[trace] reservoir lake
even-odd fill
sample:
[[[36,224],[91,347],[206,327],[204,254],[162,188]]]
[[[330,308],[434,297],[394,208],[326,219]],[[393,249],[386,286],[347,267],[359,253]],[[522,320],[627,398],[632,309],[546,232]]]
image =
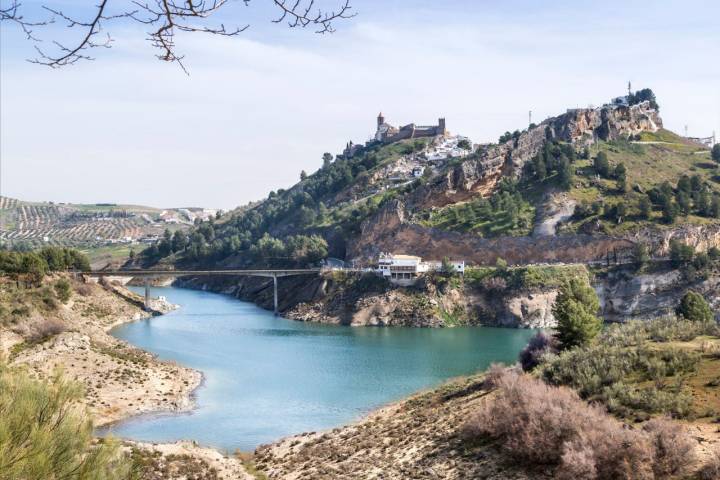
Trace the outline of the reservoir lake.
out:
[[[421,390],[436,386],[453,377],[475,373],[495,362],[513,363],[534,330],[481,327],[465,327],[434,329],[403,327],[354,327],[305,323],[281,318],[252,304],[221,294],[170,287],[151,288],[152,296],[162,295],[181,308],[168,314],[116,327],[111,334],[138,347],[202,372],[205,380],[196,392],[196,408],[190,413],[145,415],[121,422],[107,429],[115,436],[145,441],[166,442],[185,439],[230,452],[236,449],[246,451],[289,435],[332,428],[358,419],[371,410]],[[131,287],[141,295],[144,289]]]

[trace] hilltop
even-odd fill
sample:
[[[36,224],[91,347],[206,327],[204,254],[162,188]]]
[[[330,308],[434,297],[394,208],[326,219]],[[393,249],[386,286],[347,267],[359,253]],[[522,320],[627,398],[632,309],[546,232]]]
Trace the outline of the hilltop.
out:
[[[416,127],[412,124],[396,129],[379,116],[376,138],[361,145],[349,143],[341,155],[324,154],[322,168],[311,174],[301,173],[301,180],[289,189],[270,192],[267,198],[257,204],[230,212],[217,221],[205,222],[195,228],[190,238],[163,252],[147,252],[146,264],[162,262],[227,266],[272,265],[299,265],[329,256],[351,261],[373,262],[379,252],[414,253],[436,261],[447,255],[462,257],[475,263],[494,264],[499,256],[515,264],[554,260],[583,261],[602,258],[608,250],[629,250],[633,243],[625,241],[644,234],[659,254],[667,253],[667,231],[676,232],[687,226],[717,226],[720,215],[720,175],[707,147],[665,130],[652,91],[645,90],[635,93],[631,103],[627,96],[598,108],[572,109],[521,131],[504,134],[496,144],[475,144],[467,137],[451,134],[442,118],[441,127]],[[547,257],[547,252],[563,251],[571,258]],[[508,259],[509,250],[525,253]],[[690,231],[684,236],[697,236],[699,231]]]
[[[450,133],[444,118],[434,127],[418,127],[412,124],[397,128],[378,118],[376,138],[361,145],[350,142],[340,155],[324,154],[322,167],[312,174],[301,173],[299,182],[287,190],[272,191],[266,199],[195,226],[189,235],[164,240],[138,257],[133,264],[192,267],[298,267],[317,264],[328,256],[362,265],[373,265],[381,252],[417,255],[429,260],[462,259],[476,267],[493,267],[499,262],[520,267],[536,264],[594,264],[589,276],[606,304],[606,314],[615,321],[638,314],[631,306],[641,307],[643,317],[666,311],[688,287],[713,293],[712,278],[690,279],[668,264],[655,272],[639,274],[634,265],[640,245],[648,258],[669,259],[673,239],[702,252],[720,246],[720,172],[706,145],[665,130],[653,92],[644,90],[596,108],[572,109],[521,131],[507,132],[496,143],[476,144],[467,137]],[[548,283],[527,288],[512,275],[500,272],[495,280],[488,279],[487,269],[468,270],[463,284],[431,277],[414,288],[400,289],[368,279],[353,280],[326,276],[311,281],[282,279],[281,311],[295,319],[357,324],[445,326],[460,324],[553,325],[549,311],[556,290]],[[268,281],[260,279],[244,278],[225,280],[184,279],[183,285],[223,291],[268,307],[271,296]],[[640,298],[643,292],[656,292],[649,303]],[[540,266],[540,276],[558,273]],[[602,270],[611,263],[624,272]],[[709,265],[701,254],[696,262]]]

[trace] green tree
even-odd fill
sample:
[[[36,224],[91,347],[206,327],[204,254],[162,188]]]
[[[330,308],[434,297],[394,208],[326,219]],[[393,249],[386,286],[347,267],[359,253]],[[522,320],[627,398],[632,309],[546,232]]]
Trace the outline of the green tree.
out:
[[[610,171],[610,166],[608,158],[606,152],[602,151],[595,156],[593,163],[594,168],[597,174],[605,178],[609,177]]]
[[[674,267],[681,267],[690,264],[693,260],[695,252],[693,247],[678,240],[670,240],[670,258]]]
[[[63,303],[67,303],[71,296],[72,290],[69,280],[62,278],[55,282],[53,286],[56,292],[58,299]]]
[[[627,193],[627,170],[624,164],[625,163],[621,163],[616,166],[614,170],[614,174],[616,181],[617,190],[623,193]]]
[[[446,274],[448,275],[452,275],[456,272],[456,268],[455,267],[450,261],[448,257],[443,257],[441,271]]]
[[[703,189],[697,194],[695,202],[695,207],[698,213],[703,216],[711,216],[711,206],[710,195],[707,189]]]
[[[710,206],[709,211],[710,216],[714,218],[720,218],[720,196],[716,195],[714,195],[711,202]]]
[[[183,250],[187,247],[188,243],[188,239],[186,234],[182,230],[177,230],[173,234],[171,242],[173,252],[177,252]]]
[[[57,374],[48,381],[31,379],[23,370],[13,370],[0,362],[0,461],[0,480],[31,479],[45,479],[102,480],[130,478],[130,464],[119,448],[117,443],[108,439],[97,445],[93,445],[93,427],[82,410],[76,407],[83,394],[80,384],[69,382]]]
[[[508,268],[508,264],[506,260],[499,256],[496,260],[495,267],[496,265],[496,270],[501,273],[502,273],[506,272]]]
[[[674,223],[678,213],[677,205],[673,201],[671,197],[667,198],[663,201],[662,209],[663,215],[663,221],[668,224]]]
[[[683,297],[676,310],[676,314],[688,320],[702,322],[712,322],[714,319],[714,315],[709,305],[702,295],[693,291],[688,291]]]
[[[639,214],[642,219],[649,219],[651,215],[652,211],[652,204],[649,198],[645,194],[639,198],[638,205]]]
[[[683,190],[679,190],[676,196],[676,199],[678,207],[683,215],[688,215],[691,210],[691,199],[688,193]]]
[[[558,176],[559,184],[563,189],[568,190],[571,188],[573,180],[573,173],[572,166],[566,157],[562,157],[558,164]]]
[[[38,285],[40,283],[48,270],[48,266],[45,260],[41,256],[34,252],[23,254],[21,264],[22,272],[28,275],[30,283]]]
[[[542,155],[538,154],[533,159],[533,168],[536,178],[541,181],[547,177],[547,169]]]
[[[713,146],[711,153],[711,158],[716,162],[720,163],[720,143],[718,143]]]
[[[589,343],[600,331],[602,327],[602,320],[596,315],[599,308],[599,301],[596,293],[588,283],[578,278],[573,278],[562,285],[553,307],[553,313],[558,323],[556,335],[563,349],[568,349]]]
[[[333,159],[333,155],[329,152],[325,152],[322,157],[323,161],[323,168],[329,168],[331,164]]]
[[[649,88],[645,88],[630,94],[628,97],[628,101],[630,105],[634,105],[646,101],[650,102],[650,107],[654,109],[659,111],[659,105],[657,102],[656,97],[653,91]]]
[[[637,243],[633,249],[633,260],[641,269],[649,262],[650,258],[650,254],[647,245],[641,243]]]
[[[472,148],[472,146],[469,140],[462,138],[464,139],[459,140],[457,145],[459,149],[460,148],[466,150],[471,150]]]
[[[300,180],[303,181],[307,179],[308,177],[307,172],[306,174],[305,170],[301,170],[300,175]]]

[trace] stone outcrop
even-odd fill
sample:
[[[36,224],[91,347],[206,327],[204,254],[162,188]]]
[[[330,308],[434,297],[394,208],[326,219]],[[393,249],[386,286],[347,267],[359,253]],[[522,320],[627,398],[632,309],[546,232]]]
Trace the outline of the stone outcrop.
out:
[[[659,229],[659,228],[643,230],[628,237],[630,240],[647,244],[655,255],[664,256],[669,255],[671,240],[677,240],[691,246],[697,251],[706,251],[712,248],[720,248],[720,225],[683,225],[679,227]]]

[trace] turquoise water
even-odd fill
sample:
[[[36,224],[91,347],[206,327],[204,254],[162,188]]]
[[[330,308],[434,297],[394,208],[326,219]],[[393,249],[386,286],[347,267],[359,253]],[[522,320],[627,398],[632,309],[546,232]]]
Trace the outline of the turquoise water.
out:
[[[463,328],[441,329],[354,327],[309,324],[278,318],[254,305],[219,294],[168,287],[153,289],[152,296],[163,295],[182,308],[166,315],[121,326],[113,330],[112,334],[139,347],[203,372],[205,380],[197,392],[197,409],[187,414],[168,414],[137,417],[114,426],[111,431],[115,436],[151,441],[195,440],[202,444],[230,451],[235,449],[252,450],[257,446],[291,434],[335,427],[356,419],[374,408],[453,377],[473,373],[496,361],[512,362],[533,332],[528,330],[488,328]]]

